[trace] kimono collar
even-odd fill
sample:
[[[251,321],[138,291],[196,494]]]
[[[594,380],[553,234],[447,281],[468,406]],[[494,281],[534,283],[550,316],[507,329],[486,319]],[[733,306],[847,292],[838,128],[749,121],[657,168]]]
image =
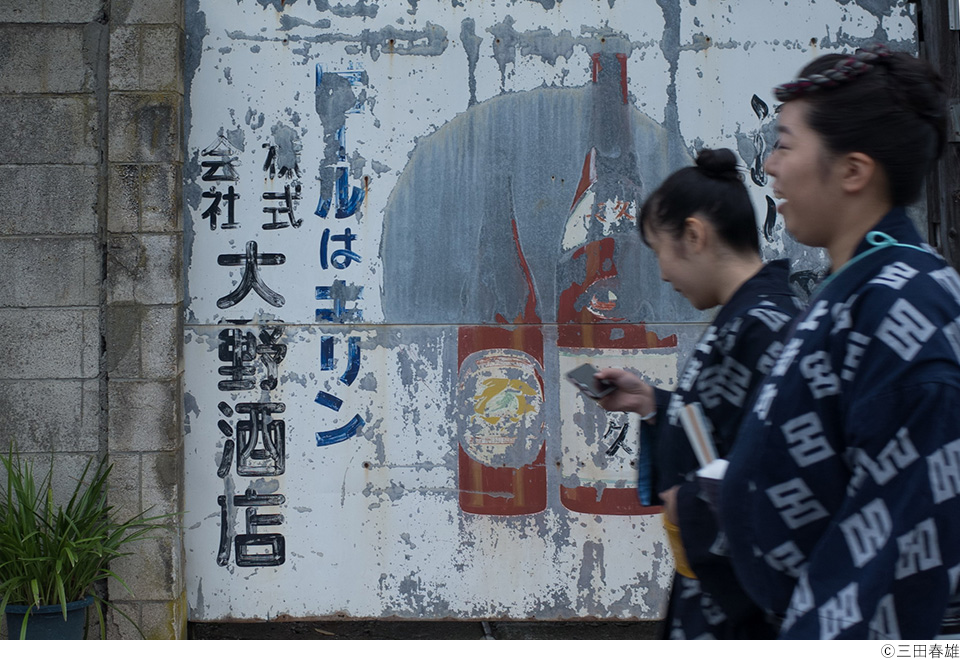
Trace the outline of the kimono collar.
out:
[[[757,299],[768,295],[785,294],[791,294],[788,283],[789,269],[789,262],[785,259],[779,259],[765,264],[755,275],[746,281],[738,288],[719,312],[714,320],[714,324],[721,325],[731,316],[738,313],[742,307],[755,305]]]
[[[913,249],[929,254],[933,254],[918,232],[902,207],[895,207],[878,222],[866,235],[858,246],[851,259],[821,282],[814,293],[814,299],[834,280],[843,273],[851,270],[856,271],[855,265],[869,255],[884,249],[894,246]]]
[[[873,248],[878,244],[875,239],[871,240],[870,237],[873,232],[879,232],[893,238],[895,243],[907,244],[916,247],[922,247],[925,243],[915,226],[903,207],[894,207],[881,219],[861,241],[852,256],[857,257],[862,253]]]

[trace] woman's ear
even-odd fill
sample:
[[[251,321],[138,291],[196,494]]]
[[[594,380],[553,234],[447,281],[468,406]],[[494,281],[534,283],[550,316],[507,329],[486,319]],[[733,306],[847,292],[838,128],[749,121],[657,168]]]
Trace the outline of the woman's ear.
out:
[[[708,229],[706,223],[701,219],[695,216],[691,216],[686,218],[684,222],[683,241],[685,247],[695,253],[701,251],[706,248],[708,240]]]
[[[843,155],[840,164],[840,179],[843,190],[848,193],[858,193],[865,189],[871,184],[876,184],[875,177],[880,171],[875,160],[871,157],[861,152],[853,152]]]

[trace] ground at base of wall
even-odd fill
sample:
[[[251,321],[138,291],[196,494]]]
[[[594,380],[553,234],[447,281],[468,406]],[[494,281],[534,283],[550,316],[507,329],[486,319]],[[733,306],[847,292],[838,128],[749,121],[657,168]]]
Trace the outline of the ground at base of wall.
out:
[[[202,640],[298,640],[321,639],[412,640],[473,640],[488,639],[519,640],[618,640],[657,639],[661,633],[662,621],[622,622],[413,622],[403,622],[368,620],[309,621],[276,623],[190,623],[188,629],[189,639]]]

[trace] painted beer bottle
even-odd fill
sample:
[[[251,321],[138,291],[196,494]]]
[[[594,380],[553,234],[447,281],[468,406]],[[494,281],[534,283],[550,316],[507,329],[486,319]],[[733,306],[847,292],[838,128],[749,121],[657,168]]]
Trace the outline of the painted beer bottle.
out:
[[[459,501],[462,510],[469,513],[493,515],[516,515],[536,513],[545,510],[547,497],[544,428],[543,336],[536,310],[535,290],[520,244],[515,219],[511,226],[519,260],[529,291],[524,313],[511,324],[498,315],[498,325],[465,326],[458,329],[458,391],[460,438],[458,451]]]

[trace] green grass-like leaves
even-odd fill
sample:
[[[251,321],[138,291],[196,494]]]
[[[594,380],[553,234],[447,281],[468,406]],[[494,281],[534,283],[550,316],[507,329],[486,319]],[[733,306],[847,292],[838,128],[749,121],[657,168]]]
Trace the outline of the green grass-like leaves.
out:
[[[91,591],[96,582],[111,576],[129,592],[129,588],[109,567],[110,560],[132,554],[130,546],[162,526],[155,522],[172,516],[145,517],[145,511],[123,522],[114,521],[107,500],[107,482],[112,466],[103,461],[88,461],[65,507],[54,504],[51,468],[42,480],[37,481],[32,465],[11,450],[8,456],[0,456],[0,464],[6,473],[6,481],[0,496],[0,614],[10,604],[29,606],[60,605],[65,619],[67,603],[94,596],[94,606],[105,634],[102,605],[110,605]],[[28,612],[20,637],[25,634]]]

